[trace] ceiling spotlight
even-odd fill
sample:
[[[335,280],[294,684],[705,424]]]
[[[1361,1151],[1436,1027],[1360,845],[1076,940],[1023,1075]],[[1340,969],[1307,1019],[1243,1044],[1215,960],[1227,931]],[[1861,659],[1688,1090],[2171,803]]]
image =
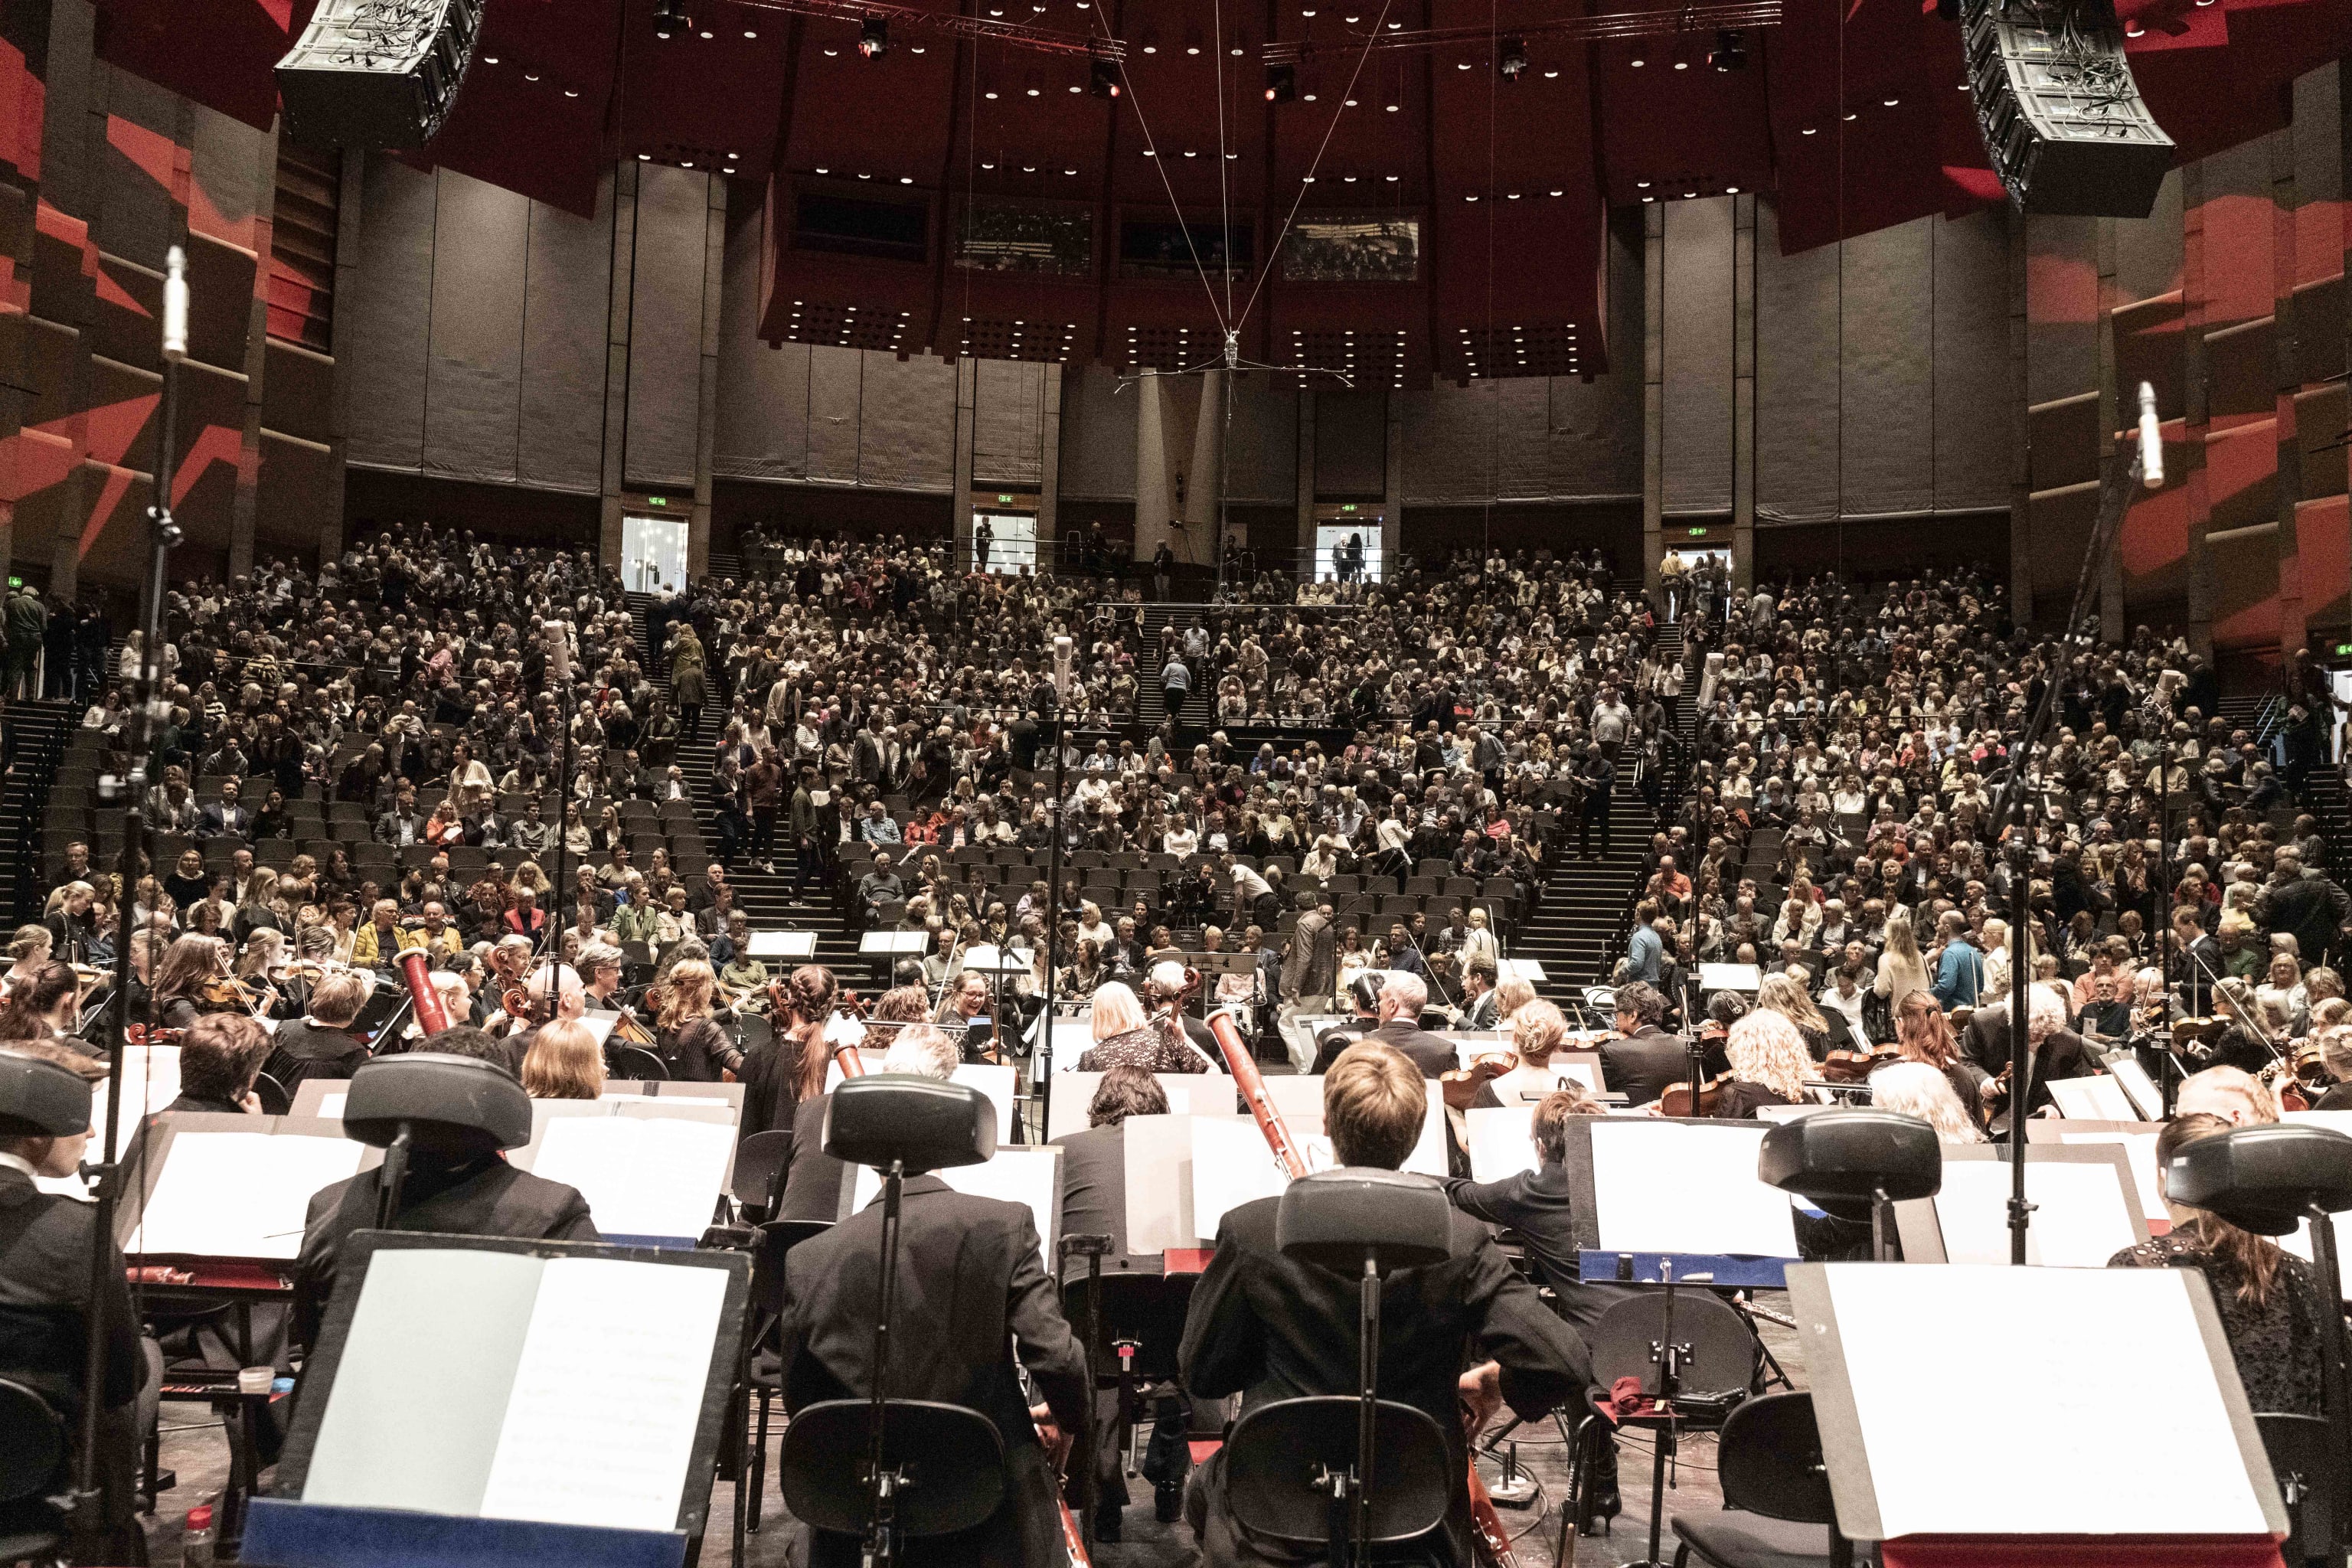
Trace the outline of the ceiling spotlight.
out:
[[[1888,97],[1883,100],[1883,106],[1891,108],[1898,105],[1900,101],[1899,97]]]
[[[1122,92],[1117,61],[1104,58],[1091,60],[1089,67],[1089,91],[1093,97],[1116,100]]]
[[[1297,97],[1297,69],[1295,66],[1288,64],[1270,64],[1265,68],[1265,98],[1267,102],[1281,103],[1292,101]]]
[[[1641,68],[1645,66],[1646,61],[1643,57],[1635,56],[1630,62],[1633,68]]]
[[[745,39],[756,39],[758,35],[756,30],[746,28],[742,35]]]
[[[1689,65],[1689,61],[1678,59],[1674,64],[1674,68],[1678,71],[1686,70]]]
[[[1740,29],[1720,29],[1717,31],[1715,47],[1708,52],[1706,58],[1710,67],[1720,73],[1743,69],[1747,62],[1744,34]]]
[[[1528,62],[1524,40],[1517,37],[1508,37],[1502,40],[1498,59],[1498,70],[1505,82],[1515,83],[1526,69]]]
[[[494,66],[499,63],[499,57],[493,56],[485,56],[484,58],[486,64]]]
[[[654,25],[657,38],[669,39],[675,33],[691,29],[693,24],[686,7],[685,0],[655,0]]]
[[[868,59],[877,58],[887,53],[888,40],[887,20],[877,17],[869,17],[861,23],[858,47],[860,56]]]

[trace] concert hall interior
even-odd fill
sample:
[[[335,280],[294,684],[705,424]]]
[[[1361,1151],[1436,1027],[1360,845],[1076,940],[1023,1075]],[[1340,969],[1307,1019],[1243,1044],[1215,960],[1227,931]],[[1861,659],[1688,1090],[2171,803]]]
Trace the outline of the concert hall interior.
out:
[[[1528,1568],[2352,1564],[2352,1371],[2337,1218],[2352,1209],[2351,0],[7,0],[0,38],[0,1563],[488,1568]]]

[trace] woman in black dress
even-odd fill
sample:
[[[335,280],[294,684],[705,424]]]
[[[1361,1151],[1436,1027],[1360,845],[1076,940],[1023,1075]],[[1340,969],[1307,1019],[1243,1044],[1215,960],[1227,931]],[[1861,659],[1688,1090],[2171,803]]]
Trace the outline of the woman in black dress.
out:
[[[2321,1415],[2323,1358],[2316,1277],[2310,1266],[2265,1237],[2237,1226],[2215,1214],[2175,1203],[2167,1196],[2173,1229],[2163,1237],[2120,1251],[2109,1259],[2109,1267],[2173,1267],[2202,1269],[2210,1286],[2250,1405],[2253,1412]],[[2211,1114],[2190,1113],[2167,1123],[2157,1139],[2158,1169],[2169,1169],[2172,1159],[2186,1144],[2231,1130],[2231,1123]]]
[[[1815,1069],[1803,1036],[1784,1014],[1761,1006],[1738,1019],[1730,1028],[1724,1046],[1731,1069],[1731,1082],[1719,1084],[1714,1116],[1719,1119],[1755,1119],[1761,1105],[1801,1103],[1806,1098],[1803,1085]]]

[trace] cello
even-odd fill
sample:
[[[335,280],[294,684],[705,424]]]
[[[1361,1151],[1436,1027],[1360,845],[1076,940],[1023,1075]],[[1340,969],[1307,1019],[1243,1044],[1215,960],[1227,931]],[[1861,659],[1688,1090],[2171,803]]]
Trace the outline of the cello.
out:
[[[1229,1013],[1222,1010],[1211,1014],[1206,1021],[1237,1089],[1275,1157],[1292,1180],[1307,1175],[1310,1168],[1301,1147],[1293,1140],[1278,1110],[1274,1105],[1257,1065]],[[1467,1492],[1480,1557],[1488,1568],[1517,1568],[1509,1538],[1480,1475],[1474,1452],[1468,1466]]]

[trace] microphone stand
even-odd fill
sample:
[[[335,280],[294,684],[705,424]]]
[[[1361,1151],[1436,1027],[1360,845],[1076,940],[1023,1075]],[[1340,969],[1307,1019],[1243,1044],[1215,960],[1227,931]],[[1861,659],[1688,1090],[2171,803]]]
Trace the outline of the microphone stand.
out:
[[[1041,1114],[1050,1127],[1051,1068],[1057,971],[1060,885],[1066,820],[1066,756],[1065,726],[1073,641],[1062,634],[1054,637],[1055,670],[1053,683],[1054,784],[1047,901],[1045,915],[1045,976],[1043,1001],[1043,1016],[1048,1068],[1039,1085]]]
[[[144,803],[148,778],[162,779],[161,735],[170,707],[163,689],[163,610],[170,553],[184,536],[172,510],[177,463],[178,364],[187,353],[189,306],[185,252],[176,242],[167,250],[162,348],[163,362],[158,430],[158,455],[148,513],[151,550],[142,619],[141,688],[128,721],[130,775],[126,782],[115,981],[119,1025],[108,1065],[108,1105],[100,1163],[85,1167],[85,1178],[95,1195],[87,1292],[89,1311],[83,1371],[81,1420],[70,1488],[63,1501],[78,1563],[100,1563],[109,1557],[99,1450],[107,1377],[108,1337],[99,1325],[99,1304],[107,1299],[115,1268],[113,1236],[120,1198],[119,1143],[125,1056],[129,1043],[133,917],[140,851],[147,837]],[[158,1005],[151,984],[148,1003],[149,1038],[152,1037]]]

